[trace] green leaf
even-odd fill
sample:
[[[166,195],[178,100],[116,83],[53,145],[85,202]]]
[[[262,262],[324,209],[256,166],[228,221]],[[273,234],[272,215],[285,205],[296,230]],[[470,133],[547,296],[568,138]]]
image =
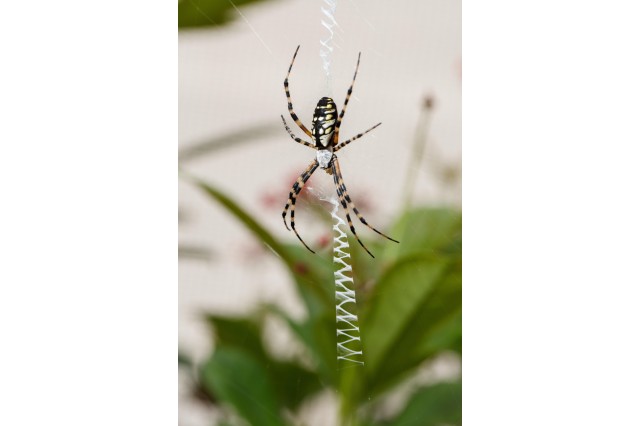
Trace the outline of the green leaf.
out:
[[[334,300],[332,259],[329,253],[323,253],[311,254],[305,248],[298,244],[285,244],[284,247],[288,254],[292,262],[291,272],[298,290],[307,308],[309,315],[313,317],[318,316],[323,316],[329,311],[333,312],[335,308]]]
[[[300,322],[295,321],[278,308],[274,306],[269,306],[270,310],[283,319],[293,332],[306,347],[315,362],[315,367],[324,384],[334,387],[337,387],[337,376],[336,372],[337,364],[337,356],[335,324],[335,311],[328,312],[324,315],[320,315],[310,316],[306,319]]]
[[[255,219],[228,196],[213,186],[197,179],[191,178],[206,194],[216,201],[241,222],[258,240],[263,242],[285,265],[292,275],[311,315],[323,312],[331,308],[333,301],[332,287],[328,283],[332,277],[331,260],[326,256],[311,254],[302,247],[285,245],[280,242]]]
[[[452,351],[459,354],[462,354],[462,312],[460,308],[451,318],[443,320],[440,326],[438,327],[430,334],[428,339],[424,339],[421,345],[416,345],[414,351],[419,359],[423,353],[422,358],[426,358],[427,354],[435,353],[443,351]]]
[[[308,370],[293,362],[275,362],[269,365],[269,369],[274,382],[284,405],[293,410],[297,409],[304,399],[319,391],[322,387],[322,383],[319,379],[317,374]]]
[[[179,163],[182,163],[222,149],[241,146],[246,143],[261,141],[267,136],[281,131],[281,126],[269,123],[255,125],[248,125],[239,129],[220,136],[210,138],[203,141],[190,144],[184,148],[180,149],[178,153]]]
[[[462,300],[462,278],[459,264],[454,263],[444,278],[436,286],[425,302],[423,307],[413,321],[411,327],[407,329],[406,333],[398,343],[399,350],[405,350],[415,363],[419,363],[430,354],[445,350],[461,353],[462,325]],[[429,327],[423,327],[426,323]],[[417,339],[416,336],[423,336]]]
[[[279,399],[287,408],[295,409],[305,397],[319,390],[321,386],[316,374],[291,361],[275,361],[265,350],[262,340],[262,328],[263,320],[258,316],[253,316],[246,318],[231,318],[212,315],[208,315],[207,320],[214,327],[217,347],[233,348],[241,350],[250,355],[263,365],[264,365],[272,381],[277,389]]]
[[[462,386],[460,382],[454,383],[441,383],[420,389],[412,396],[401,414],[391,421],[383,424],[387,426],[434,426],[449,425],[456,426],[462,424]]]
[[[379,281],[373,291],[368,308],[362,315],[362,323],[363,339],[366,349],[366,362],[373,371],[377,370],[387,353],[391,351],[394,345],[406,327],[410,326],[411,319],[418,314],[426,298],[440,279],[447,266],[446,259],[424,256],[406,259],[393,265]]]
[[[384,252],[385,258],[392,257],[398,258],[410,256],[426,252],[444,254],[461,254],[462,234],[462,216],[459,211],[443,208],[422,208],[408,211],[392,229],[392,235],[397,235],[401,243],[392,245]]]
[[[387,270],[374,289],[368,308],[363,314],[362,338],[365,349],[366,363],[369,381],[369,395],[381,392],[392,385],[431,356],[442,350],[450,349],[455,350],[458,346],[458,337],[461,332],[451,321],[459,314],[461,307],[461,285],[459,264],[443,256],[422,255],[404,259]]]
[[[221,346],[230,347],[241,349],[251,354],[262,361],[266,361],[268,359],[262,342],[260,326],[257,319],[251,318],[232,318],[213,315],[207,315],[205,319],[213,326],[216,343]]]
[[[286,424],[281,416],[277,389],[264,365],[242,350],[225,347],[218,347],[207,363],[203,366],[202,377],[205,388],[216,395],[219,399],[233,406],[238,414],[245,418],[251,425],[260,426],[282,426]]]
[[[189,369],[193,367],[193,362],[189,356],[179,350],[178,355],[178,363],[179,367],[183,367]]]
[[[298,245],[286,245],[281,243],[249,214],[229,197],[211,185],[194,178],[191,178],[206,194],[225,208],[259,239],[267,245],[285,265],[289,270],[296,284],[298,290],[307,307],[308,319],[305,325],[311,332],[300,333],[300,328],[294,330],[304,337],[303,341],[311,350],[325,379],[334,384],[335,370],[332,365],[335,360],[335,298],[333,284],[333,274],[331,253],[313,255],[304,248]]]
[[[180,0],[178,4],[178,25],[179,29],[213,26],[213,27],[222,25],[233,19],[237,13],[234,9],[234,5],[237,6],[259,1],[261,0]]]
[[[206,247],[202,246],[190,245],[178,245],[178,256],[179,260],[188,259],[209,261],[212,257],[212,253],[210,249]]]
[[[454,350],[459,347],[459,337],[461,333],[461,323],[451,323],[459,316],[461,309],[461,279],[459,267],[455,262],[449,266],[440,279],[435,282],[433,288],[421,302],[420,308],[412,315],[410,320],[397,337],[393,345],[393,349],[386,354],[383,363],[384,367],[376,376],[378,386],[382,388],[392,384],[405,373],[420,365],[428,358],[444,350]]]
[[[234,216],[244,224],[252,233],[278,256],[291,268],[293,267],[293,260],[289,253],[280,242],[250,215],[229,197],[221,191],[205,182],[194,179],[195,182],[205,193],[218,202],[230,212]]]

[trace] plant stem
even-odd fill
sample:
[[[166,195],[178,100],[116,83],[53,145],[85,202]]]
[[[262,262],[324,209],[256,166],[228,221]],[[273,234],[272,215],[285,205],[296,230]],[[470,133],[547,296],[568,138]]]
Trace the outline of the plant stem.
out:
[[[411,207],[412,198],[415,186],[416,176],[422,162],[428,138],[428,133],[431,122],[434,101],[433,96],[429,95],[424,100],[417,126],[410,160],[405,181],[404,205],[406,210]]]

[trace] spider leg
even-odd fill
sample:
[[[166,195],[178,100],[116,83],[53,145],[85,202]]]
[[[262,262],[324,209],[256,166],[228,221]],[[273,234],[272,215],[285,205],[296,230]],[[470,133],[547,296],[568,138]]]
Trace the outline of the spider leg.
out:
[[[344,142],[339,143],[338,145],[334,147],[334,152],[336,152],[343,147],[356,140],[363,136],[377,127],[383,123],[379,123],[364,132],[359,134],[352,138]]]
[[[334,155],[332,163],[332,170],[336,187],[337,192],[340,202],[342,206],[345,211],[346,217],[351,231],[359,243],[372,258],[376,258],[366,247],[359,238],[353,225],[345,199],[346,189],[342,180],[342,178],[339,174],[339,167],[337,163],[337,157]]]
[[[318,167],[318,162],[316,158],[303,173],[298,178],[294,184],[289,194],[289,197],[282,213],[283,220],[287,229],[289,230],[286,221],[286,214],[290,207],[291,213],[291,228],[299,239],[307,249],[313,253],[315,253],[302,239],[295,228],[295,205],[298,195],[301,191],[304,185]]]
[[[351,199],[348,193],[342,177],[339,165],[336,157],[334,160],[334,180],[336,183],[336,185],[340,184],[339,190],[344,194],[344,198],[356,215],[361,222],[375,232],[393,242],[399,243],[400,242],[386,235],[367,223],[367,222],[364,218],[360,213]]]
[[[356,67],[353,79],[351,84],[348,90],[342,110],[337,120],[334,133],[334,144],[337,144],[339,136],[339,132],[342,120],[344,116],[348,103],[350,99],[355,81],[358,71],[360,60],[361,53],[359,53]]]
[[[312,148],[317,149],[315,145],[309,142],[305,141],[295,136],[291,130],[288,126],[283,116],[281,115],[282,120],[286,130],[288,132],[292,139],[299,143]]]
[[[290,114],[292,118],[295,122],[307,136],[312,137],[311,133],[303,124],[295,113],[293,109],[292,102],[289,90],[289,83],[288,81],[292,67],[298,52],[300,46],[298,45],[295,52],[290,65],[288,72],[284,81],[284,87],[288,102],[288,109]]]
[[[297,196],[301,190],[304,184],[315,170],[318,165],[317,159],[311,163],[308,167],[297,179],[294,183],[289,193],[288,200],[283,210],[282,215],[285,226],[288,230],[290,230],[286,222],[286,216],[289,209],[295,202],[294,200]]]

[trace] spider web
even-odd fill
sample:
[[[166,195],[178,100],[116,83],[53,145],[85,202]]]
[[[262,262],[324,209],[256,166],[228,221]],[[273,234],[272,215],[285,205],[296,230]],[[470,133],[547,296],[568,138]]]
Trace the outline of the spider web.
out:
[[[338,27],[337,21],[336,21],[334,16],[337,5],[337,0],[322,0],[323,4],[321,4],[321,25],[327,30],[328,34],[327,39],[320,39],[320,56],[322,61],[322,65],[326,78],[326,84],[327,92],[330,92],[331,80],[331,55],[334,49],[333,37],[334,35],[334,29]]]
[[[338,216],[339,205],[336,195],[334,194],[328,201],[334,205],[331,214],[334,221],[333,229],[334,233],[334,241],[333,256],[336,299],[336,311],[338,360],[349,361],[364,365],[363,354],[357,315],[355,311],[356,305],[356,296],[354,288],[354,283],[350,261],[349,246],[346,233],[341,229],[346,225],[343,219]]]
[[[334,234],[333,245],[334,281],[335,285],[336,307],[337,357],[339,362],[344,361],[364,365],[363,354],[357,315],[355,310],[356,306],[356,297],[350,260],[349,245],[346,233],[342,230],[346,224],[343,219],[338,216],[339,204],[336,194],[333,190],[329,196],[320,196],[319,198],[332,204],[333,208],[331,212]],[[320,39],[320,56],[322,60],[322,65],[326,78],[326,85],[329,92],[331,81],[331,55],[334,49],[333,42],[334,30],[338,25],[334,16],[337,5],[337,0],[322,0],[321,8],[321,25],[328,31],[327,39]]]

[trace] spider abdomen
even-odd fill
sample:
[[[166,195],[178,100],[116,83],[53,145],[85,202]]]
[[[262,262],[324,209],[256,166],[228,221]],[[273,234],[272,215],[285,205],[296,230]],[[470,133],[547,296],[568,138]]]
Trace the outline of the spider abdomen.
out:
[[[314,139],[317,149],[326,149],[331,146],[335,129],[337,117],[337,110],[335,102],[330,97],[323,97],[318,102],[313,115],[311,133]]]

